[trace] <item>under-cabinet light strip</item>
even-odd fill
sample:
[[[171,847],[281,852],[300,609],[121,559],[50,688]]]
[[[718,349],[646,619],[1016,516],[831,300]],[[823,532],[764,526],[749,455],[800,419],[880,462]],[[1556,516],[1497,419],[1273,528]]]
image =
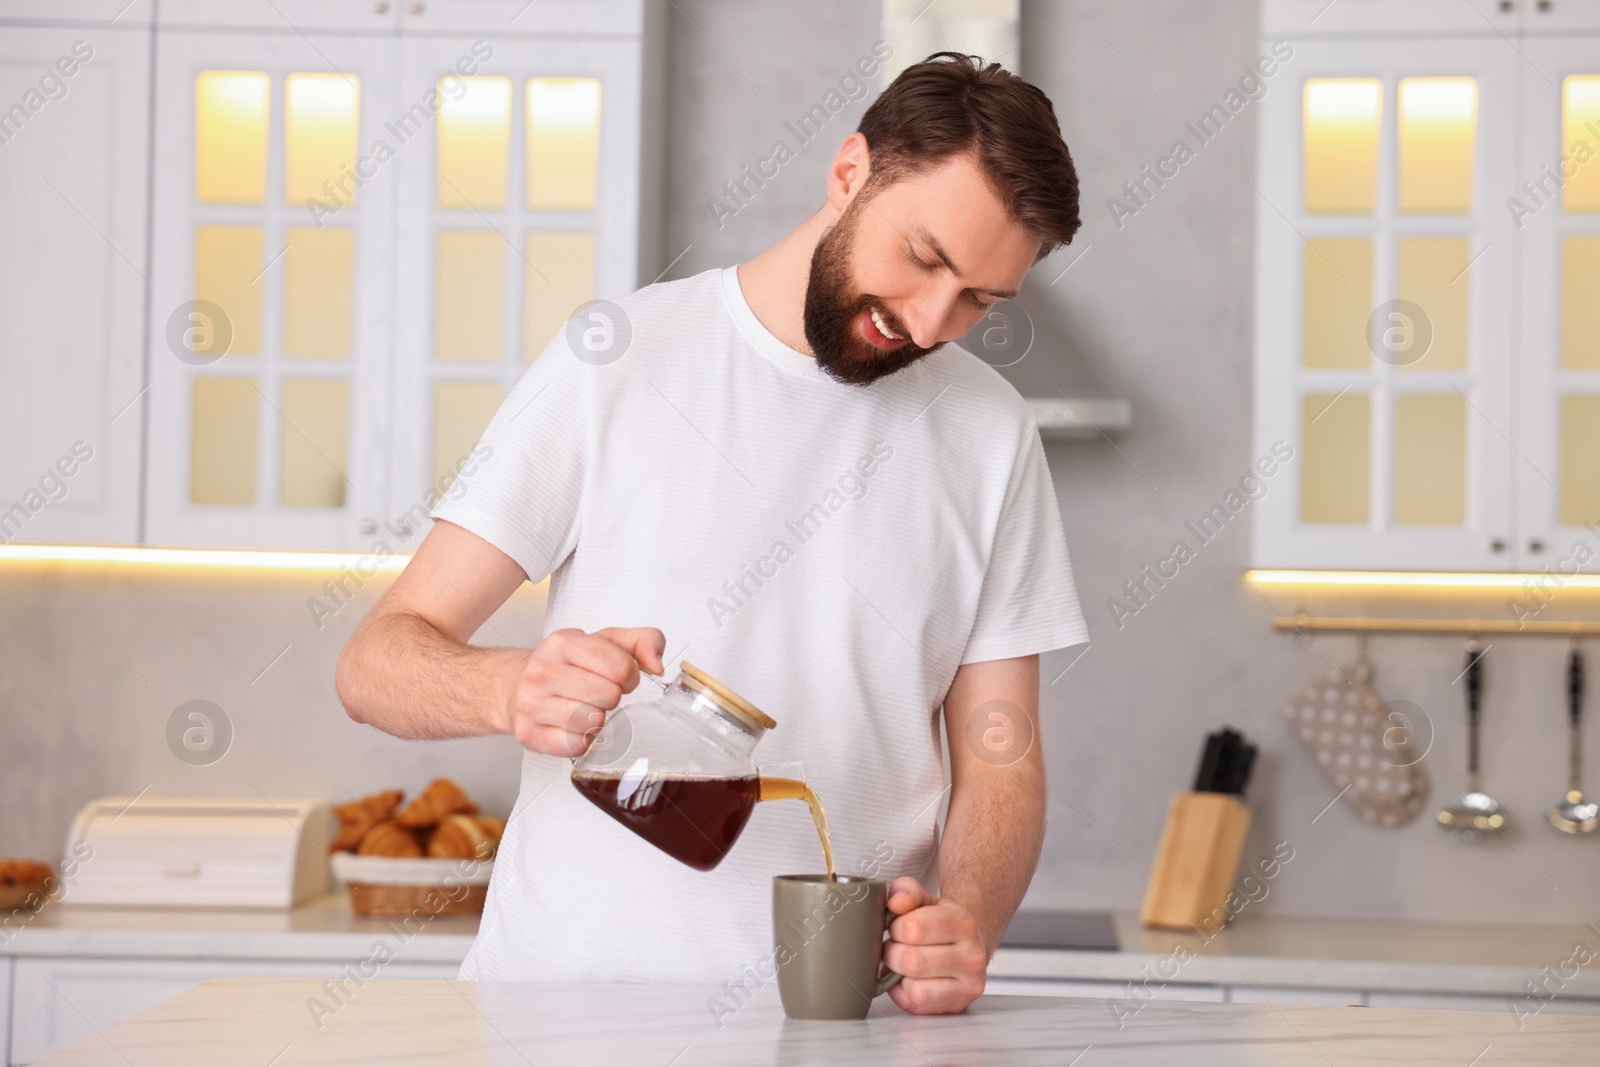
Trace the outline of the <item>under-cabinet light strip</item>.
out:
[[[1529,583],[1540,588],[1542,579],[1547,587],[1600,589],[1600,574],[1575,574],[1535,572],[1518,573],[1358,571],[1322,570],[1281,570],[1259,569],[1246,571],[1246,580],[1255,585],[1272,586],[1416,589],[1475,589],[1523,591]]]
[[[305,551],[158,548],[127,546],[13,544],[0,546],[0,563],[16,561],[106,563],[135,565],[268,570],[336,570],[352,569],[363,576],[402,570],[409,561],[410,554],[389,554],[381,557],[371,552]]]

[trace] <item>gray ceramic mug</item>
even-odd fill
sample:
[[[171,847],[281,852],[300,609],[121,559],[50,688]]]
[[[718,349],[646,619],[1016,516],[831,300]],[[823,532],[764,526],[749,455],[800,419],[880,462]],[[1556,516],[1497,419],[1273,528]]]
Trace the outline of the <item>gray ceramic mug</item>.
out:
[[[830,882],[825,874],[776,876],[773,880],[773,926],[779,993],[787,1017],[798,1019],[829,1020],[864,1019],[872,1000],[902,978],[894,972],[878,977],[887,925],[894,917],[886,908],[887,886],[883,880],[844,875]]]

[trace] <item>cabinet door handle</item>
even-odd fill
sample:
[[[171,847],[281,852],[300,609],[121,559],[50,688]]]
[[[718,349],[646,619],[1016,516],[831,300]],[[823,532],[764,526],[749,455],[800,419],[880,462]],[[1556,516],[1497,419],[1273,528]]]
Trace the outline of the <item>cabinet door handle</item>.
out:
[[[1491,552],[1496,553],[1505,552],[1507,545],[1505,538],[1494,537],[1489,540],[1488,548]]]
[[[1542,553],[1545,548],[1545,543],[1543,539],[1539,538],[1530,538],[1527,544],[1528,551],[1531,553]]]
[[[389,9],[389,5],[388,0],[372,0],[370,6],[372,11],[376,14],[381,14],[386,13]]]
[[[377,529],[377,524],[375,520],[368,518],[360,520],[359,527],[359,532],[364,535],[369,535],[375,533]]]
[[[425,8],[423,0],[409,0],[407,7],[407,11],[411,14],[420,14],[424,12]]]
[[[1537,6],[1537,10],[1542,13],[1546,13],[1552,10],[1553,6],[1552,0],[1538,0]]]

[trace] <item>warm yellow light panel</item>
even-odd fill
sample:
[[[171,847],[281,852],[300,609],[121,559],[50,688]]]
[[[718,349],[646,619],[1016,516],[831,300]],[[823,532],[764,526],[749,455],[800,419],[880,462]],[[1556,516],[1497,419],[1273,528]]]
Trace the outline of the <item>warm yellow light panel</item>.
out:
[[[528,146],[527,193],[528,207],[537,210],[572,211],[593,210],[597,197],[601,104],[601,86],[598,78],[533,78],[527,84],[527,140]]]
[[[203,225],[196,228],[194,293],[196,299],[216,303],[227,317],[232,339],[228,354],[249,356],[261,353],[262,291],[260,277],[264,267],[262,229],[258,226],[225,226]],[[216,329],[213,334],[219,343],[227,331]]]
[[[1600,235],[1568,235],[1563,242],[1561,293],[1562,364],[1565,368],[1579,370],[1600,370]]]
[[[1591,153],[1600,150],[1600,138],[1589,126],[1600,129],[1600,75],[1570,75],[1563,81],[1563,126],[1562,155],[1570,154],[1575,143],[1581,141],[1586,143]],[[1568,212],[1590,213],[1600,211],[1600,163],[1591,158],[1586,164],[1576,165],[1576,170],[1563,187],[1563,204]]]
[[[1472,77],[1416,77],[1400,79],[1398,90],[1399,206],[1406,213],[1465,213],[1471,211],[1478,104],[1478,82]]]
[[[1367,368],[1373,357],[1366,336],[1366,325],[1373,308],[1373,241],[1369,238],[1319,238],[1303,243],[1302,364],[1308,368]]]
[[[270,77],[263,71],[204,71],[196,79],[195,175],[197,200],[203,203],[261,204],[265,198],[267,174],[268,129],[270,113]]]
[[[1562,525],[1573,526],[1600,522],[1600,394],[1565,395],[1561,407],[1560,456],[1560,517]]]
[[[1246,580],[1256,585],[1315,588],[1427,590],[1524,590],[1528,575],[1521,573],[1311,570],[1252,570],[1245,573]],[[1600,575],[1578,574],[1564,577],[1564,589],[1600,590]]]
[[[249,506],[255,502],[256,492],[259,404],[256,379],[250,378],[196,377],[192,390],[192,421],[190,451],[190,499],[193,504]]]
[[[459,79],[452,75],[449,86],[442,80],[439,85],[440,103],[437,125],[437,196],[439,207],[488,210],[504,208],[507,198],[509,144],[511,128],[512,83],[509,78],[498,76],[478,76]]]
[[[285,356],[317,358],[346,358],[351,354],[353,306],[354,239],[351,230],[330,228],[319,230],[307,227],[286,230],[287,250],[284,259],[284,309],[282,349]]]
[[[1425,353],[1414,362],[1401,362],[1408,370],[1449,370],[1466,368],[1467,362],[1471,276],[1467,269],[1470,258],[1469,239],[1464,237],[1406,237],[1398,241],[1398,296],[1419,306],[1426,315],[1432,332],[1431,344]]]
[[[469,454],[489,424],[502,400],[501,387],[494,383],[480,383],[455,382],[435,384],[434,391],[433,448],[432,462],[433,488],[441,492],[453,481],[456,465]]]
[[[525,269],[524,300],[524,358],[531,363],[579,307],[594,299],[595,245],[593,234],[585,232],[533,232],[526,239],[526,256],[533,269]]]
[[[1466,413],[1464,398],[1457,393],[1401,395],[1397,400],[1395,412],[1394,521],[1401,526],[1461,526],[1466,516]]]
[[[1303,150],[1305,211],[1313,213],[1371,213],[1375,207],[1382,98],[1382,85],[1377,78],[1319,78],[1306,80],[1303,93]]]
[[[513,253],[500,234],[492,230],[446,231],[438,233],[435,266],[434,356],[440,361],[492,363],[503,357],[505,310],[506,260]]]
[[[1368,395],[1347,391],[1341,396],[1336,393],[1307,394],[1302,401],[1301,521],[1310,524],[1364,524],[1369,517],[1370,425],[1370,403]]]
[[[410,562],[410,554],[400,553],[379,557],[370,550],[357,552],[215,549],[181,549],[102,545],[14,544],[0,545],[0,563],[41,564],[69,563],[87,567],[111,567],[120,569],[129,566],[236,570],[336,572],[357,567],[363,575],[372,571],[399,572]]]
[[[289,507],[343,507],[345,499],[349,428],[349,385],[343,380],[291,379],[284,382],[281,410],[279,503]]]
[[[353,175],[356,164],[359,117],[359,79],[353,75],[313,73],[294,73],[285,80],[285,193],[288,203],[301,206],[314,199],[331,207],[350,201],[356,196]]]

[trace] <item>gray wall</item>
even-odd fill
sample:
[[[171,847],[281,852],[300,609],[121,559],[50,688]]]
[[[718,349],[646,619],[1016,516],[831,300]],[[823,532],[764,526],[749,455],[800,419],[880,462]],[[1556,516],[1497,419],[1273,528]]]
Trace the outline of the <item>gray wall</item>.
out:
[[[1272,605],[1243,584],[1249,536],[1241,518],[1119,629],[1105,603],[1243,475],[1253,458],[1249,431],[1255,130],[1249,108],[1135,216],[1118,229],[1104,201],[1143,166],[1166,153],[1187,119],[1221,97],[1257,54],[1254,4],[1237,2],[1025,2],[1023,71],[1051,94],[1079,167],[1087,222],[1077,243],[1040,266],[1023,295],[1040,340],[1012,375],[1024,392],[1121,396],[1133,400],[1136,427],[1116,441],[1052,444],[1049,454],[1094,644],[1090,652],[1047,656],[1043,739],[1054,785],[1045,855],[1027,901],[1033,906],[1138,907],[1170,795],[1190,782],[1203,733],[1230,722],[1260,741],[1248,861],[1286,840],[1296,852],[1257,909],[1277,913],[1575,922],[1592,918],[1600,879],[1594,841],[1558,838],[1541,814],[1562,792],[1561,641],[1504,640],[1488,653],[1485,780],[1518,820],[1510,839],[1474,849],[1446,842],[1427,816],[1397,833],[1368,829],[1341,804],[1321,813],[1336,793],[1276,717],[1279,705],[1353,651],[1351,639],[1278,636],[1267,625],[1274,609],[1505,615],[1504,600],[1330,602],[1272,594]],[[0,570],[0,715],[0,854],[55,855],[78,804],[114,792],[348,795],[394,783],[415,789],[436,773],[455,774],[496,811],[511,806],[518,750],[504,740],[405,744],[346,721],[331,691],[334,656],[378,584],[319,631],[304,606],[325,575],[219,576],[11,567]],[[665,262],[688,248],[670,277],[736,261],[765,247],[820,203],[827,159],[862,110],[856,103],[720,229],[705,204],[725,180],[768,151],[787,120],[814,105],[878,37],[876,5],[853,0],[750,4],[741,0],[680,0],[668,16],[671,34]],[[1379,693],[1421,705],[1435,726],[1432,809],[1463,780],[1459,642],[1440,637],[1374,641]],[[168,752],[163,731],[174,707],[196,697],[222,705],[237,728],[232,752],[210,768],[185,767]],[[539,635],[539,597],[527,589],[480,636],[496,643],[530,643]],[[1292,64],[1268,89],[1291,92]]]

